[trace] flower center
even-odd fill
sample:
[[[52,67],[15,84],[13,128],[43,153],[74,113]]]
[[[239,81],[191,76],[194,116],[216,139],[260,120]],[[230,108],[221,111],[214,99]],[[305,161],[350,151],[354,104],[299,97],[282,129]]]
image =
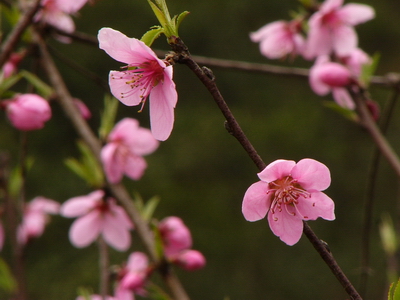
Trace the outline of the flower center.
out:
[[[131,89],[129,91],[121,93],[121,97],[125,98],[133,95],[139,93],[139,96],[142,100],[142,106],[140,110],[141,111],[146,100],[152,89],[158,84],[163,81],[164,77],[164,68],[155,60],[149,60],[139,65],[128,65],[122,68],[127,70],[118,73],[118,76],[112,75],[111,78],[113,80],[124,80],[125,84],[129,85]]]
[[[273,218],[276,222],[278,219],[275,214],[277,212],[282,212],[284,209],[289,215],[296,216],[298,212],[301,215],[303,220],[309,218],[301,213],[298,208],[297,205],[302,198],[307,198],[311,197],[311,194],[298,184],[296,179],[294,179],[290,176],[287,176],[269,183],[269,188],[267,194],[271,194],[271,202],[270,211],[273,215]]]

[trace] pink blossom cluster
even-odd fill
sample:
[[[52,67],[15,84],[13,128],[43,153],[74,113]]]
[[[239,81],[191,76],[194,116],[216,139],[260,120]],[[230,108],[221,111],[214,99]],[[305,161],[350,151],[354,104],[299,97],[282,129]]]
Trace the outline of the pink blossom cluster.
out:
[[[375,14],[374,9],[367,5],[350,3],[343,5],[343,0],[326,0],[315,9],[317,10],[308,17],[299,17],[291,21],[278,21],[265,25],[257,31],[250,34],[251,41],[260,42],[260,50],[262,54],[271,59],[282,58],[289,55],[293,57],[299,55],[308,60],[317,59],[310,71],[310,84],[313,91],[321,96],[332,92],[334,100],[341,106],[348,109],[354,109],[355,105],[345,87],[355,83],[361,74],[362,66],[371,63],[371,59],[365,52],[358,48],[358,38],[354,26],[365,22],[374,18]]]
[[[190,231],[180,218],[173,216],[160,220],[158,227],[164,247],[164,253],[167,259],[173,263],[174,263],[186,270],[190,271],[199,269],[205,266],[206,260],[202,253],[196,250],[190,249],[192,246],[192,239]]]

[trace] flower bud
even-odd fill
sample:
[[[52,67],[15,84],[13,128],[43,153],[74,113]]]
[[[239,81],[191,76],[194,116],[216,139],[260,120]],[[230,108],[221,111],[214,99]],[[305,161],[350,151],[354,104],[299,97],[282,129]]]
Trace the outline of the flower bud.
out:
[[[23,94],[16,96],[13,100],[5,102],[8,117],[13,125],[16,129],[27,131],[40,129],[44,127],[45,122],[49,120],[52,114],[50,106],[46,100],[39,96],[35,94]]]
[[[164,249],[166,257],[171,257],[183,250],[190,248],[192,244],[192,240],[191,235],[189,230],[180,218],[173,216],[163,219],[159,224],[159,229],[164,245]]]
[[[185,250],[187,251],[183,251],[172,261],[181,267],[186,270],[191,271],[197,270],[204,267],[206,263],[205,257],[199,251],[195,250]]]

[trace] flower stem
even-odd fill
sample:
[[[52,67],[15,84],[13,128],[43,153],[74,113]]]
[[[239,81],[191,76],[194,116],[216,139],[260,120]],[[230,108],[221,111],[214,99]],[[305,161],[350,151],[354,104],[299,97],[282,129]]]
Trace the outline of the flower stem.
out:
[[[174,57],[175,61],[185,64],[191,69],[193,73],[197,76],[207,89],[220,109],[226,120],[227,128],[228,132],[236,138],[261,172],[266,166],[266,165],[258,154],[257,152],[242,130],[220,92],[216,84],[213,76],[211,70],[205,67],[201,68],[191,56],[186,46],[180,38],[176,38],[174,44],[170,44],[172,48],[178,56]],[[323,243],[315,234],[307,223],[303,221],[304,225],[304,229],[303,231],[332,272],[344,288],[347,293],[355,300],[362,300],[361,296],[358,293],[341,269],[332,255],[327,249]]]

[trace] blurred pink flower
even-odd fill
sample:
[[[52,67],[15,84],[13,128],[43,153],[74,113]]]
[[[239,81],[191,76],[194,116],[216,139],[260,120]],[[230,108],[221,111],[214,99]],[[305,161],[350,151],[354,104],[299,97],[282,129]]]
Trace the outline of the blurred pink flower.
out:
[[[256,221],[262,219],[268,214],[268,221],[271,229],[275,235],[288,245],[293,245],[298,242],[302,234],[303,228],[303,220],[314,220],[321,217],[327,220],[335,220],[334,203],[328,196],[321,192],[329,187],[331,181],[329,169],[323,164],[312,159],[304,159],[297,162],[286,160],[277,160],[268,165],[258,176],[261,180],[251,185],[245,193],[242,206],[242,211],[246,220],[251,221]]]
[[[349,55],[340,57],[340,61],[346,66],[347,66],[350,71],[354,77],[358,78],[361,75],[363,66],[372,64],[372,61],[368,54],[366,53],[362,50],[358,48],[355,48]]]
[[[70,15],[75,13],[83,7],[88,0],[42,0],[42,9],[37,13],[35,17],[35,22],[40,20],[51,25],[58,29],[62,30],[66,32],[71,33],[75,31],[75,25]],[[63,39],[64,42],[69,42],[69,39]]]
[[[88,299],[82,296],[79,296],[75,299],[77,300],[122,300],[111,296],[106,296],[105,299],[102,299],[104,298],[100,295],[95,294],[91,295],[90,295]]]
[[[289,22],[283,21],[277,21],[267,24],[259,29],[259,30],[250,34],[250,37],[253,42],[260,42],[260,52],[269,59],[276,59],[283,58],[288,55],[294,56],[298,54],[302,54],[305,46],[305,41],[303,37],[300,33],[301,25],[299,21],[295,20]]]
[[[43,234],[45,227],[49,220],[48,214],[58,214],[60,206],[60,204],[53,200],[42,197],[37,197],[25,205],[22,220],[22,222],[19,226],[17,232],[17,238],[19,243],[23,245],[25,244],[32,238],[40,237]]]
[[[109,197],[105,199],[104,191],[97,190],[87,195],[75,197],[70,199],[63,203],[60,210],[60,214],[65,217],[80,217],[72,223],[69,233],[69,237],[72,244],[76,247],[80,248],[88,246],[101,234],[105,241],[112,247],[120,251],[126,251],[129,247],[131,243],[131,236],[129,230],[133,228],[132,224],[123,208],[117,205],[115,199]]]
[[[194,250],[189,249],[183,251],[176,256],[172,259],[172,262],[175,263],[184,269],[188,271],[192,271],[197,270],[204,267],[206,263],[205,257],[204,257],[202,253],[196,250]]]
[[[34,94],[20,94],[11,100],[7,100],[2,103],[6,108],[7,115],[14,127],[18,128],[16,129],[27,131],[40,129],[44,127],[45,122],[49,120],[52,114],[50,106],[48,102],[43,98],[38,95]]]
[[[374,10],[371,6],[360,4],[349,3],[343,6],[343,0],[326,0],[320,7],[319,11],[313,14],[309,20],[309,30],[307,44],[307,55],[310,59],[320,55],[329,55],[333,51],[340,56],[349,55],[357,47],[358,41],[357,35],[353,27],[358,24],[363,23],[374,18],[375,14]]]
[[[75,104],[78,108],[83,118],[86,120],[90,119],[92,115],[89,109],[84,102],[77,98],[74,98],[73,100]]]
[[[312,68],[311,66],[309,77],[310,86],[315,93],[321,96],[327,95],[331,91],[335,101],[341,106],[351,110],[355,108],[355,104],[345,87],[353,81],[352,74],[348,68],[338,63],[330,62],[328,56],[319,56]]]
[[[7,62],[3,65],[2,70],[2,75],[3,79],[7,78],[14,74],[16,71],[18,66],[22,59],[24,55],[20,53],[12,53],[10,56],[10,57]]]
[[[109,82],[112,94],[125,105],[132,106],[142,104],[142,110],[147,98],[150,97],[150,114],[151,130],[155,138],[162,141],[166,140],[169,136],[172,130],[174,121],[174,109],[177,102],[177,95],[175,84],[172,79],[173,70],[171,65],[169,65],[164,61],[159,59],[153,51],[141,41],[134,38],[129,38],[120,32],[109,28],[102,28],[98,33],[99,47],[102,49],[110,56],[116,60],[127,64],[124,71],[111,71],[109,75]]]
[[[144,285],[145,285],[148,274],[148,259],[145,253],[139,252],[133,252],[129,257],[127,264],[121,271],[120,278],[115,291],[115,295],[118,300],[133,300],[135,294],[145,295]]]
[[[191,234],[189,230],[180,218],[173,216],[162,219],[159,224],[158,227],[164,246],[164,252],[167,257],[171,257],[184,250],[191,248],[192,244],[192,239]]]
[[[107,139],[108,143],[102,148],[101,154],[101,158],[108,180],[112,183],[120,182],[124,174],[125,174],[132,179],[137,180],[141,178],[147,166],[145,159],[141,156],[152,153],[157,149],[159,142],[154,138],[149,130],[145,128],[139,127],[139,123],[136,119],[126,118],[117,123],[114,128],[110,133]]]

